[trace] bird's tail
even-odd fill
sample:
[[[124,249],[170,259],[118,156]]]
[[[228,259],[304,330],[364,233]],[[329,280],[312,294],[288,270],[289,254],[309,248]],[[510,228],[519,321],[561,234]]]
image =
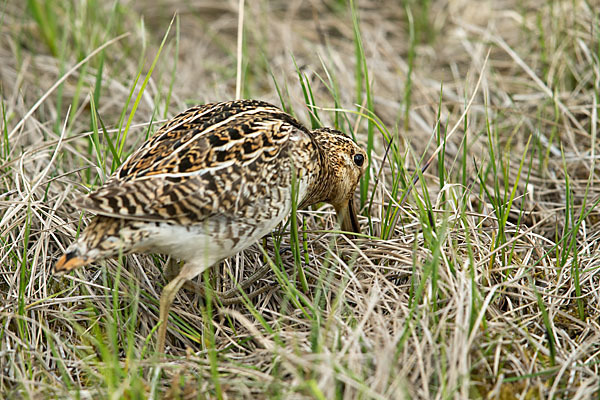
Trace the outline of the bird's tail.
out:
[[[127,220],[123,219],[103,216],[96,216],[76,241],[70,245],[62,256],[54,266],[53,273],[58,274],[68,273],[76,268],[87,265],[95,261],[121,254],[128,253],[133,245],[132,237],[123,236],[123,232],[127,230]]]
[[[88,260],[82,256],[78,248],[71,249],[72,245],[69,248],[61,257],[56,263],[53,270],[54,274],[61,274],[69,272],[74,269],[88,264],[94,260]]]

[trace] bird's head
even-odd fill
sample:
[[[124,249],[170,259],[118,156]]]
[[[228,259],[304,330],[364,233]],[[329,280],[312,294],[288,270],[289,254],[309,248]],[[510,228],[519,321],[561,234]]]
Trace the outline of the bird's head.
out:
[[[318,198],[314,199],[313,203],[324,201],[333,205],[341,225],[341,229],[345,231],[359,233],[359,226],[354,203],[354,193],[360,179],[366,170],[368,163],[365,151],[343,133],[329,128],[321,128],[312,131],[313,137],[324,154],[326,170],[324,181],[319,183],[320,189]]]

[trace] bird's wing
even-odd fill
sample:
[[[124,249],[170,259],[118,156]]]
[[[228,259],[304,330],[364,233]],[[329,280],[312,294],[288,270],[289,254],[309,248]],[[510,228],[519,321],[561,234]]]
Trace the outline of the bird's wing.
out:
[[[264,102],[246,100],[212,104],[192,108],[178,115],[157,131],[155,135],[134,152],[105,184],[92,193],[79,199],[76,204],[85,209],[104,215],[123,218],[175,222],[182,224],[194,224],[216,214],[237,215],[250,205],[267,200],[269,185],[288,185],[291,178],[290,152],[297,148],[299,142],[305,146],[311,146],[311,140],[307,130],[296,120],[276,107]]]

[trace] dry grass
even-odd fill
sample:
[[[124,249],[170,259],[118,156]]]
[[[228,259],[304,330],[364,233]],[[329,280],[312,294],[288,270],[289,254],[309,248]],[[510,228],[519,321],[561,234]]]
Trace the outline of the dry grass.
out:
[[[183,290],[174,304],[168,339],[170,357],[161,359],[152,353],[165,260],[159,256],[133,255],[55,278],[50,267],[90,217],[71,206],[71,200],[100,183],[115,165],[110,146],[130,119],[122,156],[131,151],[166,118],[192,104],[230,99],[236,95],[238,2],[203,1],[37,2],[3,2],[0,6],[0,388],[3,398],[75,397],[80,398],[423,398],[597,398],[599,394],[600,284],[597,141],[600,88],[600,5],[590,0],[473,2],[460,0],[422,2],[356,1],[365,58],[358,57],[350,7],[342,1],[246,2],[241,95],[282,103],[308,125],[310,117],[294,62],[312,93],[324,125],[338,124],[371,149],[371,175],[362,188],[364,237],[353,241],[333,233],[333,211],[327,207],[302,212],[301,246],[308,291],[296,279],[288,226],[216,268],[209,280],[218,292],[229,289],[268,261],[272,267],[253,289],[273,283],[273,288],[248,302],[226,306],[206,305],[200,296]],[[458,127],[403,208],[397,205],[420,158],[434,153],[438,118],[442,126]],[[388,131],[382,131],[355,114],[326,111],[335,107],[356,111],[357,104],[375,112]],[[175,11],[178,15],[145,88],[143,83]],[[130,33],[106,47],[49,91],[64,75],[103,44],[124,33]],[[367,96],[365,71],[357,72],[357,62],[366,61],[370,87]],[[385,160],[388,138],[395,137]]]

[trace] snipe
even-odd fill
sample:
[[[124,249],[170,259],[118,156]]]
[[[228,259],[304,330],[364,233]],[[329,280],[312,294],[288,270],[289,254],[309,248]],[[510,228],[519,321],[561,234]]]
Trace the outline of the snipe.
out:
[[[367,165],[365,152],[343,133],[325,128],[310,131],[292,117],[273,105],[257,100],[238,100],[190,108],[169,121],[125,161],[121,167],[96,191],[81,198],[75,203],[80,207],[98,214],[55,265],[55,272],[62,273],[98,260],[132,252],[152,252],[169,254],[186,262],[177,276],[163,288],[160,300],[160,323],[157,350],[162,353],[164,349],[169,309],[176,294],[185,282],[197,276],[217,262],[246,248],[271,231],[289,214],[292,206],[292,181],[297,184],[298,208],[321,202],[328,202],[334,206],[343,230],[358,232],[359,227],[353,204],[353,193]]]

